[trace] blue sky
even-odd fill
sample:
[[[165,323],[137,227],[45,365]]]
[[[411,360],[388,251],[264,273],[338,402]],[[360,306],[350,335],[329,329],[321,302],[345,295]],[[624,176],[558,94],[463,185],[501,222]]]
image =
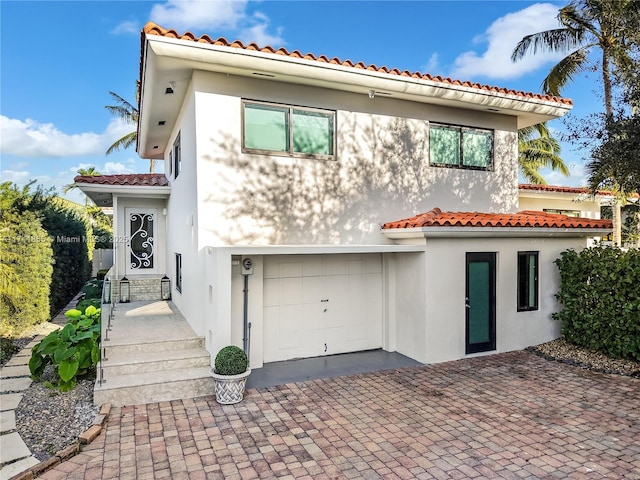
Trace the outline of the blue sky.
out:
[[[537,54],[513,65],[509,57],[515,45],[525,34],[557,27],[555,15],[564,2],[502,1],[324,1],[237,1],[231,2],[199,1],[0,1],[0,122],[1,179],[22,185],[32,179],[61,193],[64,185],[72,182],[77,169],[95,166],[102,174],[148,172],[148,161],[139,158],[133,148],[105,156],[109,144],[132,129],[111,116],[103,106],[113,104],[108,92],[113,90],[133,103],[135,99],[135,82],[139,74],[140,30],[149,19],[166,28],[249,42],[376,64],[539,93],[541,81],[559,56]],[[563,95],[574,100],[573,118],[602,110],[597,80],[594,73],[568,86]],[[569,178],[552,173],[544,174],[549,184],[577,186],[585,183],[582,153],[564,143],[562,155],[573,173]],[[550,125],[555,131],[567,128],[558,119]],[[85,201],[78,192],[66,196],[77,202]],[[156,171],[163,171],[160,161]]]

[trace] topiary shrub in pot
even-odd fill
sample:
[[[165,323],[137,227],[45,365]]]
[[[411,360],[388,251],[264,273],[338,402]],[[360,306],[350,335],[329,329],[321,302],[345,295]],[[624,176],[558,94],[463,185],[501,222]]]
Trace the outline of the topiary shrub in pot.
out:
[[[248,367],[248,359],[246,353],[240,348],[233,345],[222,348],[216,355],[212,375],[214,379],[216,395],[216,399],[218,403],[227,405],[240,402],[243,398],[247,378],[251,371]]]

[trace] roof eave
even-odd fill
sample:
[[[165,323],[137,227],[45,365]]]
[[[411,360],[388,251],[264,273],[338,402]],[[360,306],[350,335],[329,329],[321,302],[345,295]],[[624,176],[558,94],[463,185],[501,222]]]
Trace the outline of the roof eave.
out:
[[[157,57],[171,58],[183,63],[181,68],[192,70],[196,69],[252,77],[254,73],[269,74],[270,80],[318,86],[368,95],[369,90],[383,92],[392,98],[457,107],[469,108],[516,116],[519,128],[563,116],[571,110],[572,105],[536,98],[525,97],[493,90],[485,90],[471,87],[335,64],[320,62],[313,60],[244,49],[183,40],[147,34],[143,45],[141,70],[142,90],[140,110],[139,154],[145,158],[162,158],[169,138],[162,138],[162,142],[154,140],[147,145],[148,130],[152,127],[150,108],[145,108],[145,104],[154,105],[162,99],[153,97],[154,92],[158,97],[163,88],[148,88],[145,81],[149,74],[149,63],[155,63]],[[180,100],[179,92],[173,95],[173,101]],[[166,137],[170,134],[172,128],[166,128]],[[152,66],[161,69],[159,65]]]
[[[91,184],[76,183],[77,187],[91,199],[97,206],[104,207],[113,207],[113,195],[119,196],[143,198],[157,198],[161,199],[170,197],[171,190],[170,186],[129,185]]]
[[[598,228],[568,228],[534,227],[454,227],[424,227],[383,229],[382,233],[388,238],[393,239],[426,238],[510,238],[571,237],[576,237],[580,238],[605,236],[610,233],[612,229]]]

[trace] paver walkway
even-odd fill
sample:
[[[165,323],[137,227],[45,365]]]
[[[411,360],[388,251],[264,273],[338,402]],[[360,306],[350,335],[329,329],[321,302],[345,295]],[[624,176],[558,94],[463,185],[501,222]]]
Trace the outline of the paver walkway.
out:
[[[106,429],[81,454],[45,473],[40,479],[206,479],[298,478],[302,479],[559,478],[599,478],[640,479],[640,379],[602,374],[548,361],[522,351],[440,364],[303,382],[247,391],[244,402],[231,406],[219,406],[213,397],[113,408]]]
[[[0,480],[6,480],[40,463],[33,455],[16,430],[15,411],[25,392],[31,385],[30,371],[28,365],[31,355],[31,349],[44,338],[50,332],[59,328],[67,322],[64,312],[75,306],[79,298],[78,294],[51,322],[45,322],[38,327],[39,334],[27,345],[7,362],[0,370]]]

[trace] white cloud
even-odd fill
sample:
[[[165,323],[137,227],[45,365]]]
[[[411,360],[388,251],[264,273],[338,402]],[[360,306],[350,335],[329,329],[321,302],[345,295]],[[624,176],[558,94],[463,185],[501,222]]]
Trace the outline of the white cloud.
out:
[[[151,11],[151,20],[161,25],[166,25],[172,28],[185,30],[196,29],[205,29],[227,27],[234,28],[246,18],[246,0],[229,1],[175,0],[169,0],[163,4],[155,4]]]
[[[497,79],[509,79],[518,78],[533,71],[550,62],[555,62],[564,56],[557,53],[544,53],[530,54],[515,63],[511,61],[511,55],[518,42],[526,35],[560,27],[557,18],[558,6],[547,3],[538,3],[517,12],[508,14],[494,21],[484,34],[475,38],[474,42],[487,44],[486,50],[480,54],[475,51],[469,51],[462,54],[455,59],[454,66],[450,74],[453,78],[466,79],[482,76]]]
[[[121,162],[106,162],[103,169],[99,170],[102,174],[106,175],[119,174],[124,174],[133,173],[134,171]]]
[[[126,34],[136,34],[140,33],[141,29],[140,25],[134,21],[123,21],[115,27],[110,33],[115,35]]]
[[[238,38],[244,42],[254,42],[260,45],[282,46],[285,42],[282,38],[282,28],[275,28],[276,34],[269,33],[270,25],[269,18],[259,11],[252,14],[247,11],[248,0],[215,1],[189,0],[168,0],[167,2],[153,5],[149,18],[160,25],[182,31],[202,31],[216,37],[216,30],[225,29],[235,31]]]
[[[117,119],[113,119],[108,125],[105,131],[101,133],[88,132],[73,134],[63,132],[51,123],[40,123],[31,119],[22,120],[9,118],[0,114],[0,153],[4,155],[12,155],[20,157],[41,158],[51,157],[55,158],[81,156],[98,155],[104,154],[108,146],[123,135],[131,131],[132,127]]]
[[[421,71],[435,75],[437,75],[440,68],[439,63],[439,57],[438,53],[433,53],[429,58],[427,62],[421,69]]]
[[[30,179],[30,173],[27,171],[20,171],[5,169],[7,170],[2,170],[2,182],[9,181],[19,185],[23,185],[27,183]]]
[[[281,35],[283,29],[280,27],[276,29],[276,34],[272,35],[267,32],[269,25],[269,21],[267,17],[260,13],[256,13],[252,20],[257,21],[255,25],[241,29],[239,35],[240,39],[245,42],[254,42],[261,46],[269,45],[274,46],[277,48],[285,43]]]

